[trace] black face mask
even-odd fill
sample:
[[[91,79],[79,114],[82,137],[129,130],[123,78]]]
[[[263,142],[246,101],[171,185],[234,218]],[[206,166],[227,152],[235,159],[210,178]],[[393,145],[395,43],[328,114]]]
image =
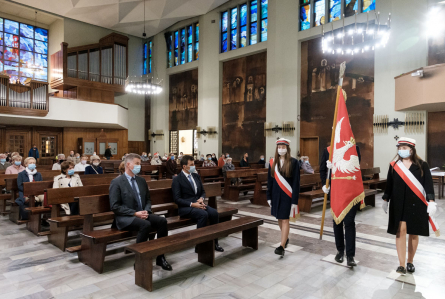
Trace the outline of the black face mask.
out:
[[[66,160],[59,160],[59,162],[60,164],[64,162]]]

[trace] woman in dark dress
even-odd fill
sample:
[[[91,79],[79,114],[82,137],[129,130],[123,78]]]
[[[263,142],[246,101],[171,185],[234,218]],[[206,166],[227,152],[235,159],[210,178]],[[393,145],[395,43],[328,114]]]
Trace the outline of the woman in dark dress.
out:
[[[243,156],[243,157],[240,162],[240,167],[250,167],[248,160],[248,153],[245,153]]]
[[[90,158],[90,160],[91,164],[85,168],[85,172],[84,173],[85,175],[92,174],[104,174],[103,169],[100,165],[100,157],[96,155],[92,155]]]
[[[384,201],[382,206],[385,213],[388,213],[388,201],[389,203],[389,215],[388,228],[387,232],[396,236],[396,246],[400,265],[396,271],[404,276],[408,270],[412,274],[415,270],[413,261],[419,241],[419,235],[424,236],[429,236],[429,216],[433,216],[436,211],[436,204],[434,200],[434,188],[431,173],[428,164],[417,155],[415,146],[416,140],[409,138],[403,137],[399,139],[397,146],[398,153],[389,168],[385,193],[382,197]],[[412,188],[417,185],[411,183],[417,180],[418,182],[417,186],[424,189],[425,202],[415,194]],[[406,235],[409,234],[408,245],[408,258],[405,270],[406,252]]]
[[[275,249],[275,253],[284,257],[285,249],[289,242],[289,234],[290,226],[289,221],[291,213],[296,210],[298,213],[298,202],[300,187],[300,175],[299,164],[296,159],[291,157],[291,151],[289,146],[290,141],[282,138],[276,141],[277,146],[274,160],[270,162],[271,167],[269,167],[268,175],[267,194],[267,200],[271,208],[271,214],[277,218],[281,233],[281,243],[279,247]]]

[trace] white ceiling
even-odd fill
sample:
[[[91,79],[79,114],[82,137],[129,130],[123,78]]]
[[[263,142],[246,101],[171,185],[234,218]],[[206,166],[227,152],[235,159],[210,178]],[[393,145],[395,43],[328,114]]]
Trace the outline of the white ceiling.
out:
[[[132,35],[142,37],[144,20],[144,0],[9,0],[11,1],[22,4],[58,15]],[[179,21],[204,14],[229,1],[230,0],[145,0],[145,7],[146,29],[147,37],[152,36],[164,30]]]
[[[30,8],[24,7],[15,3],[4,1],[6,0],[0,0],[0,13],[6,14],[20,18],[26,19],[32,21],[31,24],[34,24],[35,17],[36,18],[38,26],[47,25],[46,27],[52,23],[56,20],[60,18],[51,14],[39,12],[37,14],[37,18],[35,15],[35,10]]]

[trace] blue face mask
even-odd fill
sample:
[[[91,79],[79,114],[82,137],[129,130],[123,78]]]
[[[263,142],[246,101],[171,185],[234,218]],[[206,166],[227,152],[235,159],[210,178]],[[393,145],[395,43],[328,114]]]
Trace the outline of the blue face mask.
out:
[[[406,158],[410,157],[410,150],[398,150],[398,155],[402,158]]]
[[[226,155],[227,158],[231,156],[230,155]]]
[[[308,164],[309,164],[309,161],[306,160],[305,163]]]
[[[210,157],[208,157],[208,160],[212,160],[212,158]]]
[[[21,161],[15,161],[14,164],[18,166],[21,165]]]
[[[0,159],[1,164],[2,163],[5,163],[6,161],[6,159]]]
[[[135,174],[135,175],[139,174],[139,173],[141,169],[141,165],[134,165],[134,168],[132,170],[133,174]]]
[[[170,159],[173,160],[176,158],[173,156],[171,156]]]
[[[195,166],[190,166],[189,172],[191,173],[195,173],[196,171],[196,170]]]
[[[70,169],[69,171],[68,169],[68,175],[72,176],[72,174],[73,176],[75,172],[74,169]]]
[[[265,158],[261,158],[259,159],[263,161],[264,159]]]
[[[28,164],[28,166],[27,166],[29,170],[34,170],[36,168],[36,164]]]

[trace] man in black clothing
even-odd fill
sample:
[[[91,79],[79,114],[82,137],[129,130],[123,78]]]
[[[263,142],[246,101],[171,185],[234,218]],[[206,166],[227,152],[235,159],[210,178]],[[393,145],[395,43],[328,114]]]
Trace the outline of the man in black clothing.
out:
[[[261,165],[265,165],[266,163],[264,156],[265,155],[261,155],[260,158],[259,162],[257,163]]]
[[[111,151],[111,146],[109,145],[107,149],[105,151],[104,155],[107,160],[110,160],[111,157],[113,157]]]
[[[356,266],[355,259],[354,261],[355,252],[356,234],[355,219],[356,213],[360,206],[360,202],[351,208],[351,209],[346,215],[341,223],[337,225],[333,220],[333,227],[337,252],[335,259],[338,263],[343,263],[344,259],[345,245],[345,238],[346,240],[346,247],[347,265],[351,267]],[[328,170],[332,167],[331,163],[329,160],[329,153],[328,148],[325,148],[321,159],[320,166],[320,175],[321,181],[323,185],[323,190],[328,196],[328,200],[330,200],[330,187],[327,189],[325,185],[328,174]],[[356,145],[357,154],[360,162],[361,158],[359,147]],[[343,232],[343,225],[345,229]]]

